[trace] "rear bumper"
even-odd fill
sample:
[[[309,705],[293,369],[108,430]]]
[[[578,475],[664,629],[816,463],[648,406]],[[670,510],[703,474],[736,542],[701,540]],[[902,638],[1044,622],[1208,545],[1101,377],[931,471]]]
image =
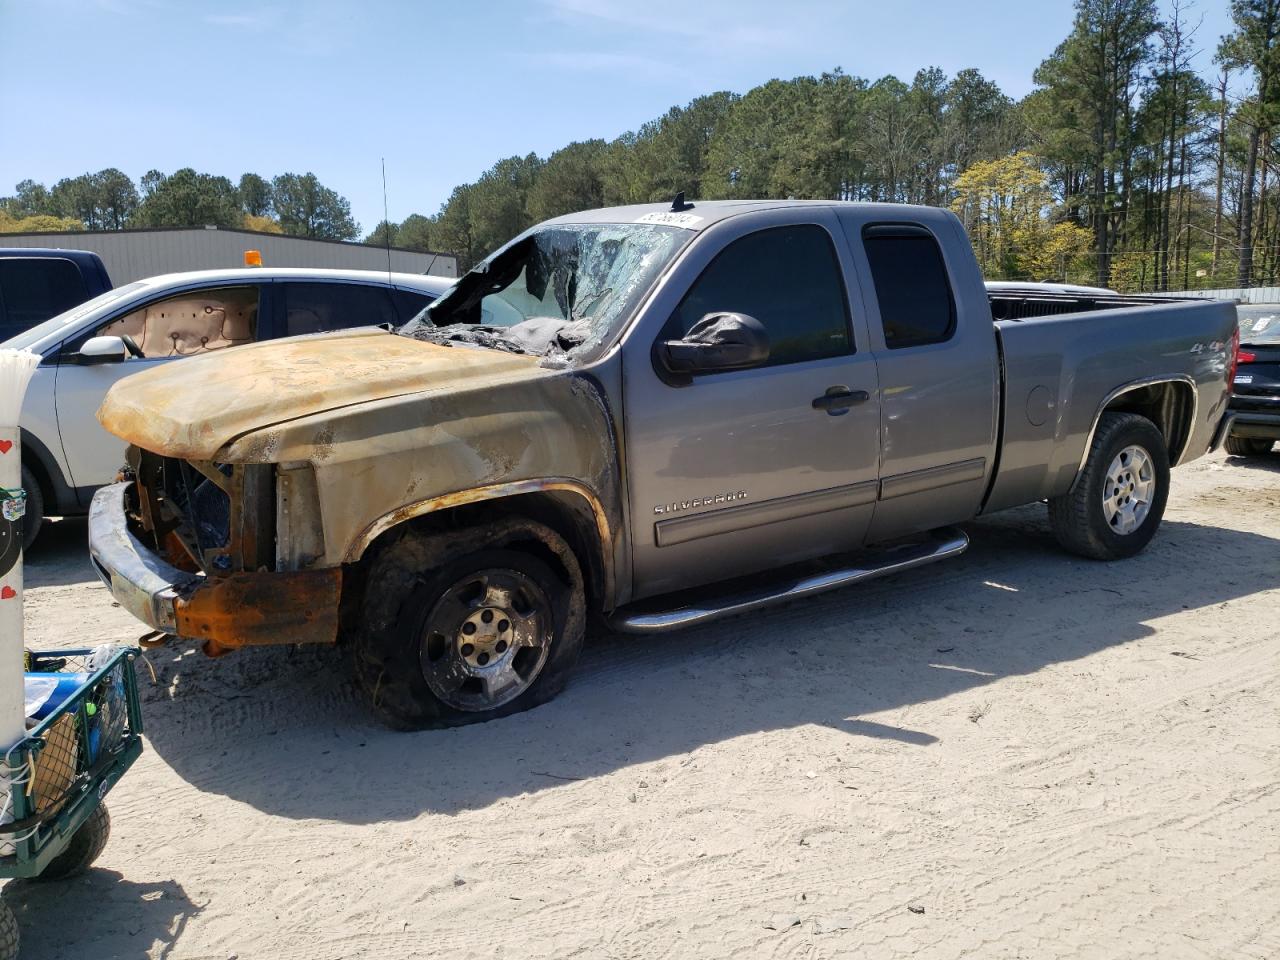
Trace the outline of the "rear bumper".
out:
[[[1280,396],[1264,393],[1237,393],[1232,396],[1228,412],[1228,418],[1231,422],[1224,436],[1228,435],[1248,439],[1261,439],[1280,440]]]
[[[1232,413],[1229,435],[1246,439],[1261,439],[1280,440],[1280,410],[1274,413],[1249,411]]]
[[[342,568],[287,572],[232,573],[224,577],[210,578],[176,568],[146,546],[128,528],[125,502],[130,483],[118,483],[100,489],[94,496],[89,513],[89,549],[96,572],[122,607],[153,629],[185,639],[211,641],[213,650],[255,645],[310,642],[333,643],[337,637]]]

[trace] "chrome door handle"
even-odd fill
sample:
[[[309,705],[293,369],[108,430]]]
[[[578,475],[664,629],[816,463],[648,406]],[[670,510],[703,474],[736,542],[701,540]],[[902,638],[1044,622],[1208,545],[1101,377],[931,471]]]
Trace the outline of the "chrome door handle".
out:
[[[812,401],[813,408],[824,410],[830,415],[838,415],[844,413],[852,406],[866,402],[870,399],[870,394],[865,390],[851,391],[843,387],[831,387],[823,396],[816,398]]]

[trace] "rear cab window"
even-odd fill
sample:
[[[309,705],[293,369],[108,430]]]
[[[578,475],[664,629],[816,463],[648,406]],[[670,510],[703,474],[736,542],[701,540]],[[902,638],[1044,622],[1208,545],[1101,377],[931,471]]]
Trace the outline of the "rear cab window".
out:
[[[707,313],[735,312],[752,316],[766,328],[770,341],[769,366],[822,359],[853,353],[850,316],[844,282],[835,247],[827,231],[814,223],[763,229],[734,240],[719,253],[693,284],[663,329],[662,339],[680,339]]]
[[[922,227],[906,224],[880,224],[866,226],[862,232],[862,241],[869,265],[879,309],[886,347],[891,350],[922,346],[944,342],[953,338],[956,326],[956,307],[953,293],[940,246],[932,233]]]
[[[0,261],[0,339],[8,339],[88,299],[88,288],[78,266],[69,259],[49,257],[3,257]]]

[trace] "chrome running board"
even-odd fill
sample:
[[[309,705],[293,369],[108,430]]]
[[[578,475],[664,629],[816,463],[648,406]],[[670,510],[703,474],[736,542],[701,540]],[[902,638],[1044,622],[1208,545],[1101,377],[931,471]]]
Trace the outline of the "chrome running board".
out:
[[[932,532],[928,540],[902,544],[872,552],[858,559],[865,562],[802,575],[794,575],[735,593],[732,583],[723,588],[726,592],[720,596],[701,597],[695,602],[668,609],[659,609],[645,602],[615,611],[609,618],[609,625],[617,631],[629,633],[655,633],[698,625],[914,568],[959,555],[966,550],[969,542],[967,535],[959,528],[945,528]]]

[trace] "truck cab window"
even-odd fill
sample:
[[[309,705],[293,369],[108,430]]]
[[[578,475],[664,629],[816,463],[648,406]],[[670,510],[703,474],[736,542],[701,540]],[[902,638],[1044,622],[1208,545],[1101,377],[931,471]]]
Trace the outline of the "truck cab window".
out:
[[[950,283],[940,249],[935,238],[921,227],[900,226],[872,226],[863,230],[864,248],[869,261],[887,347],[895,349],[938,343],[950,339],[955,329],[955,306]]]
[[[770,335],[770,365],[801,362],[852,353],[847,297],[834,246],[826,230],[814,224],[765,229],[733,241],[715,258],[694,283],[664,328],[663,339],[680,339],[699,319],[710,312],[736,312],[750,315],[764,325]]]
[[[256,335],[259,294],[258,287],[229,287],[191,291],[151,303],[109,322],[94,332],[94,336],[130,336],[141,347],[145,359],[186,356],[253,342]]]

